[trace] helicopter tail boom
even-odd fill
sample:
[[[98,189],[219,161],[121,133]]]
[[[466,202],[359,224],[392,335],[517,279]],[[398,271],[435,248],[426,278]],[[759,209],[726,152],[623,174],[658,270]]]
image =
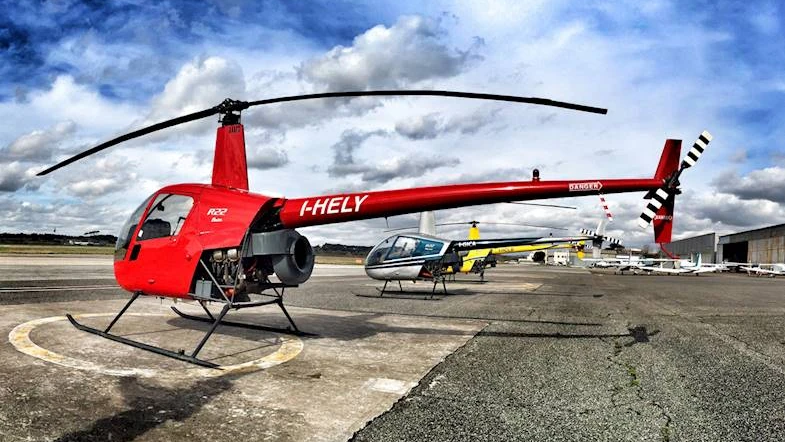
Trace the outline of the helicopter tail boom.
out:
[[[279,215],[284,228],[294,228],[398,215],[408,213],[502,202],[591,195],[601,191],[605,193],[616,193],[654,190],[662,185],[662,180],[651,178],[637,179],[583,180],[573,181],[531,181],[484,183],[378,191],[289,199],[285,201]]]

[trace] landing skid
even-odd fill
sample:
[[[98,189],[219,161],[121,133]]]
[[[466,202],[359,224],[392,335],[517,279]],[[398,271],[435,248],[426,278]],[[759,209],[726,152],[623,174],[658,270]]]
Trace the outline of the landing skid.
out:
[[[430,299],[433,299],[437,285],[441,281],[442,286],[444,295],[448,294],[446,286],[445,278],[439,278],[433,280],[433,286],[432,290],[430,294]],[[382,289],[376,288],[378,292],[379,290],[380,296],[378,297],[383,297],[385,293],[392,293],[385,290],[390,280],[385,280],[384,285]],[[398,279],[399,290],[400,291],[396,293],[405,293],[402,287],[401,281]]]
[[[230,299],[213,301],[224,303],[223,308],[216,317],[205,306],[206,300],[196,299],[208,316],[203,317],[186,314],[173,307],[172,310],[182,318],[213,324],[196,347],[190,354],[186,354],[184,350],[174,351],[133,340],[111,333],[110,330],[135,300],[136,301],[143,292],[135,292],[126,304],[103,331],[81,324],[70,314],[66,315],[71,324],[78,329],[120,343],[168,357],[208,368],[220,368],[220,365],[197,358],[198,354],[220,324],[237,327],[301,336],[314,336],[310,334],[300,331],[285,308],[282,301],[284,288],[293,286],[280,283],[268,283],[266,289],[272,289],[275,294],[261,294],[273,298],[273,300],[234,302]],[[289,322],[290,326],[284,329],[252,324],[224,321],[223,319],[230,310],[262,306],[277,303]],[[280,287],[281,293],[277,292]]]
[[[352,293],[358,297],[380,299],[407,299],[412,300],[435,301],[439,301],[443,299],[443,297],[433,297],[429,292],[415,291],[389,291],[385,292],[386,296],[381,293],[381,289],[377,288],[375,289],[381,294],[377,295],[356,293]]]
[[[75,320],[71,314],[65,314],[70,323],[79,330],[100,336],[107,339],[137,348],[197,365],[209,368],[220,368],[218,364],[196,358],[194,355],[187,355],[182,352],[177,352],[136,341],[93,328],[82,324]]]
[[[221,324],[223,325],[254,330],[264,331],[297,336],[318,336],[311,333],[301,331],[295,327],[280,328],[265,326],[257,324],[244,323],[229,321],[222,321]],[[209,317],[205,317],[187,314],[172,306],[171,308],[176,314],[185,319],[209,323],[215,322],[214,316],[208,312]],[[287,312],[287,317],[292,325],[294,325]]]

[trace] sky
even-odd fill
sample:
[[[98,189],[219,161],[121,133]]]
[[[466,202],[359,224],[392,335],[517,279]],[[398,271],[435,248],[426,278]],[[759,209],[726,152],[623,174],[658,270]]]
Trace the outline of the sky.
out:
[[[539,106],[436,98],[368,98],[263,106],[243,112],[251,191],[272,196],[299,197],[329,193],[502,180],[529,180],[535,167],[544,179],[634,178],[653,176],[665,138],[683,139],[683,154],[705,128],[715,137],[698,164],[681,175],[682,194],[677,197],[674,230],[676,239],[711,232],[722,234],[785,222],[785,38],[785,6],[775,1],[529,1],[248,1],[73,1],[0,2],[0,232],[81,234],[93,230],[114,234],[139,203],[165,184],[210,181],[216,122],[213,118],[189,123],[111,148],[44,177],[34,174],[62,159],[136,128],[217,105],[225,98],[252,100],[304,93],[374,89],[443,89],[541,97],[609,108],[605,116]],[[578,207],[578,211],[499,204],[438,211],[437,222],[482,221],[555,226],[568,229],[593,228],[604,215],[596,197],[549,201]],[[312,242],[372,245],[389,235],[384,229],[416,225],[416,214],[301,229]],[[642,192],[606,196],[615,220],[607,232],[632,246],[653,242],[651,229],[642,231],[635,223],[645,204]],[[485,224],[483,236],[546,236],[551,230]],[[452,225],[439,230],[447,238],[464,238],[468,229]]]

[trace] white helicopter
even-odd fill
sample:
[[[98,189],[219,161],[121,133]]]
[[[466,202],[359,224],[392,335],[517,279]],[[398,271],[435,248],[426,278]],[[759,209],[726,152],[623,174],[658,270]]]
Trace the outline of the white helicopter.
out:
[[[403,291],[400,281],[413,281],[424,280],[433,282],[431,297],[434,293],[440,282],[446,294],[446,277],[453,274],[467,262],[478,258],[467,256],[470,251],[523,246],[529,246],[540,249],[547,248],[560,244],[576,244],[583,241],[597,241],[596,236],[585,234],[577,236],[557,237],[533,237],[485,239],[451,240],[440,238],[435,235],[436,222],[433,212],[422,212],[420,220],[419,233],[397,234],[387,238],[374,247],[366,258],[365,269],[367,275],[376,280],[384,281],[384,286],[380,291],[383,296],[390,281],[398,281],[400,290]],[[483,254],[480,259],[485,259],[487,254]]]

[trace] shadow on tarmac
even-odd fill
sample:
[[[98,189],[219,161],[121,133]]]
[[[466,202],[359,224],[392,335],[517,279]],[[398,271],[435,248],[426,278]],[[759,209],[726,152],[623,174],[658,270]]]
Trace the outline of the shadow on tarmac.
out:
[[[156,385],[147,385],[135,377],[124,377],[119,380],[119,389],[124,399],[125,404],[129,409],[96,421],[87,428],[65,434],[55,440],[55,442],[114,441],[124,442],[131,441],[169,420],[181,422],[192,416],[222,392],[229,390],[239,375],[228,375],[223,377],[212,378],[180,389],[171,389]]]
[[[630,337],[634,340],[624,345],[629,347],[637,343],[647,343],[650,341],[649,337],[656,335],[661,332],[658,330],[648,332],[645,326],[638,326],[628,329],[628,333],[624,334],[566,334],[558,332],[554,333],[539,333],[482,331],[477,334],[478,337],[505,337],[516,338],[520,337],[527,338],[544,338],[567,339],[583,339],[606,338],[622,338]]]

